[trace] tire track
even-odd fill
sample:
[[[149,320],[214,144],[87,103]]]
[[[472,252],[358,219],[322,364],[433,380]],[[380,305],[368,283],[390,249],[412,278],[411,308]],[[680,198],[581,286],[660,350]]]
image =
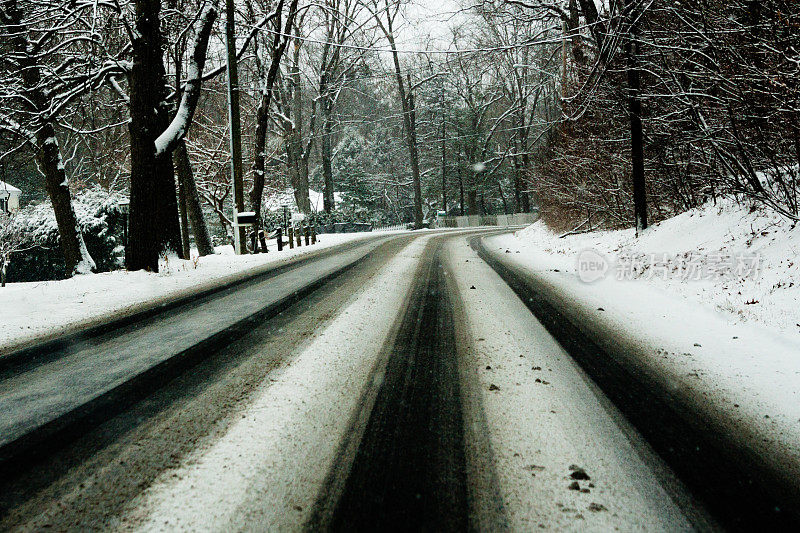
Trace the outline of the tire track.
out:
[[[118,528],[122,526],[117,515],[165,470],[174,468],[198,447],[218,438],[249,404],[255,391],[275,372],[288,365],[316,331],[324,329],[346,303],[357,297],[360,288],[396,257],[412,239],[404,237],[388,241],[377,248],[367,258],[292,305],[276,316],[259,322],[243,336],[233,340],[155,391],[107,421],[98,420],[74,441],[67,443],[11,476],[0,476],[0,530],[37,530],[46,526],[56,530]]]
[[[797,486],[796,479],[786,479],[783,471],[776,472],[764,466],[756,451],[740,444],[714,429],[698,412],[695,402],[702,402],[663,387],[660,383],[639,368],[624,363],[602,348],[576,324],[555,307],[538,288],[534,278],[525,276],[490,253],[478,237],[469,241],[480,257],[509,285],[535,316],[652,446],[723,527],[735,531],[797,531],[800,524],[800,506],[796,497]],[[704,520],[696,517],[699,524]]]
[[[453,317],[437,240],[425,250],[415,286],[388,353],[386,370],[364,428],[363,435],[340,493],[329,517],[317,515],[308,527],[338,531],[393,530],[451,531],[468,529],[469,519],[463,423]],[[368,409],[372,401],[363,401],[363,409]],[[326,502],[318,502],[318,509],[326,509]]]

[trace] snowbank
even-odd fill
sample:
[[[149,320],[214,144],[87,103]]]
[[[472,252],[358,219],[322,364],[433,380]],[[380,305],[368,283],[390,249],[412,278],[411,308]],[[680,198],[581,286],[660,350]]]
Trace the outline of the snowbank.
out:
[[[598,251],[610,264],[622,257],[634,258],[635,268],[628,269],[626,281],[637,286],[644,284],[682,297],[720,312],[734,323],[751,323],[766,327],[795,339],[800,338],[800,265],[800,229],[775,214],[759,211],[752,212],[746,207],[727,200],[689,211],[648,228],[639,239],[635,238],[633,230],[593,232],[558,239],[542,222],[537,222],[503,242],[564,272],[576,272],[578,254],[586,250]],[[732,270],[741,262],[747,263],[739,267],[753,267],[757,272],[740,272],[736,276]],[[614,278],[619,273],[611,271],[607,274]]]
[[[800,494],[800,344],[797,334],[800,311],[795,308],[798,295],[796,253],[800,246],[800,230],[769,214],[752,212],[728,202],[716,207],[710,205],[678,216],[650,228],[637,240],[631,231],[598,232],[559,239],[539,222],[515,234],[485,239],[488,251],[535,282],[535,290],[607,352],[638,375],[648,375],[663,391],[671,391],[690,406],[696,420],[741,449],[751,450],[756,461],[786,480],[786,486]],[[720,265],[730,266],[723,257],[740,255],[759,258],[759,273],[721,272]],[[607,271],[592,282],[585,282],[578,258],[589,254],[595,265],[605,265]],[[626,255],[642,259],[633,269],[617,269]]]
[[[0,290],[0,356],[35,342],[47,340],[124,315],[160,305],[190,293],[198,292],[258,271],[269,265],[276,265],[289,259],[341,244],[378,236],[372,233],[318,235],[318,244],[276,252],[275,242],[268,243],[271,252],[267,254],[235,256],[230,246],[218,248],[216,255],[183,260],[172,257],[161,261],[159,273],[117,271],[46,282],[12,283]]]

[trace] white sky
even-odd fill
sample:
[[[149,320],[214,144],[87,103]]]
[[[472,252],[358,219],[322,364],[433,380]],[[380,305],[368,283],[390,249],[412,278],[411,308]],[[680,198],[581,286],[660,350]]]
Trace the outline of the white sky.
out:
[[[405,13],[407,22],[398,32],[398,47],[416,49],[421,47],[430,48],[448,48],[450,44],[450,27],[456,26],[466,18],[464,14],[460,13],[461,9],[459,0],[416,0],[407,7]]]

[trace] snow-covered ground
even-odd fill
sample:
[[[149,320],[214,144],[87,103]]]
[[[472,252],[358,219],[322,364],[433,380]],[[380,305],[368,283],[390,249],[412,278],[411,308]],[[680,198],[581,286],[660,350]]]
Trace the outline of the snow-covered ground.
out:
[[[517,233],[486,239],[487,248],[501,260],[534,278],[537,288],[557,309],[620,361],[655,380],[665,391],[674,391],[692,405],[698,419],[727,439],[752,448],[762,461],[779,471],[800,475],[800,345],[796,253],[800,246],[800,230],[774,216],[753,212],[728,202],[717,207],[709,206],[677,216],[647,230],[638,240],[630,231],[589,233],[560,239],[539,222]],[[758,276],[745,269],[735,275],[716,277],[724,264],[737,269],[739,263],[725,263],[727,255],[760,260]],[[634,271],[617,258],[627,253],[634,255]],[[579,257],[595,266],[595,270],[578,271]]]
[[[650,227],[637,239],[633,230],[591,232],[559,238],[540,221],[502,241],[534,259],[565,272],[575,271],[580,252],[594,249],[611,264],[607,277],[618,277],[622,268],[627,281],[636,286],[647,284],[724,313],[734,323],[752,323],[767,327],[795,339],[800,339],[800,257],[800,228],[773,213],[753,211],[728,199],[689,211]],[[628,255],[628,264],[624,268],[615,260]],[[737,265],[740,269],[739,275],[733,275]],[[757,267],[757,272],[750,272],[750,267]]]
[[[174,257],[161,262],[159,273],[117,271],[106,273],[78,276],[66,280],[9,284],[0,290],[0,356],[30,343],[51,338],[105,321],[118,316],[157,306],[184,295],[217,286],[296,257],[341,244],[378,236],[374,233],[321,234],[316,245],[298,247],[277,252],[275,242],[268,243],[271,252],[266,254],[235,256],[230,246],[220,247],[215,255],[189,260],[181,260]]]

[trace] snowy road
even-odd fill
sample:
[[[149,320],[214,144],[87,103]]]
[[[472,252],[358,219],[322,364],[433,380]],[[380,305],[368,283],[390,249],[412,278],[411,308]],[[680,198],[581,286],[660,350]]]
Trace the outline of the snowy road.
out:
[[[712,530],[719,528],[675,474],[502,279],[472,248],[469,240],[487,229],[393,236],[288,270],[274,295],[259,292],[259,284],[242,286],[223,296],[243,301],[241,305],[221,305],[219,299],[192,308],[189,323],[218,324],[206,333],[220,331],[231,318],[224,309],[241,308],[251,314],[293,292],[292,277],[325,279],[301,298],[231,334],[199,360],[112,415],[85,423],[81,434],[1,482],[2,529],[233,530],[353,530],[404,529],[529,531],[534,529],[651,531]],[[115,373],[102,358],[116,352],[109,337],[77,358],[71,375]],[[155,323],[137,334],[138,342],[166,346],[178,338],[151,337],[164,331]],[[49,366],[68,364],[57,359],[7,379],[29,384]],[[36,397],[8,381],[0,393],[1,400]],[[79,403],[69,386],[54,387],[65,397]]]

